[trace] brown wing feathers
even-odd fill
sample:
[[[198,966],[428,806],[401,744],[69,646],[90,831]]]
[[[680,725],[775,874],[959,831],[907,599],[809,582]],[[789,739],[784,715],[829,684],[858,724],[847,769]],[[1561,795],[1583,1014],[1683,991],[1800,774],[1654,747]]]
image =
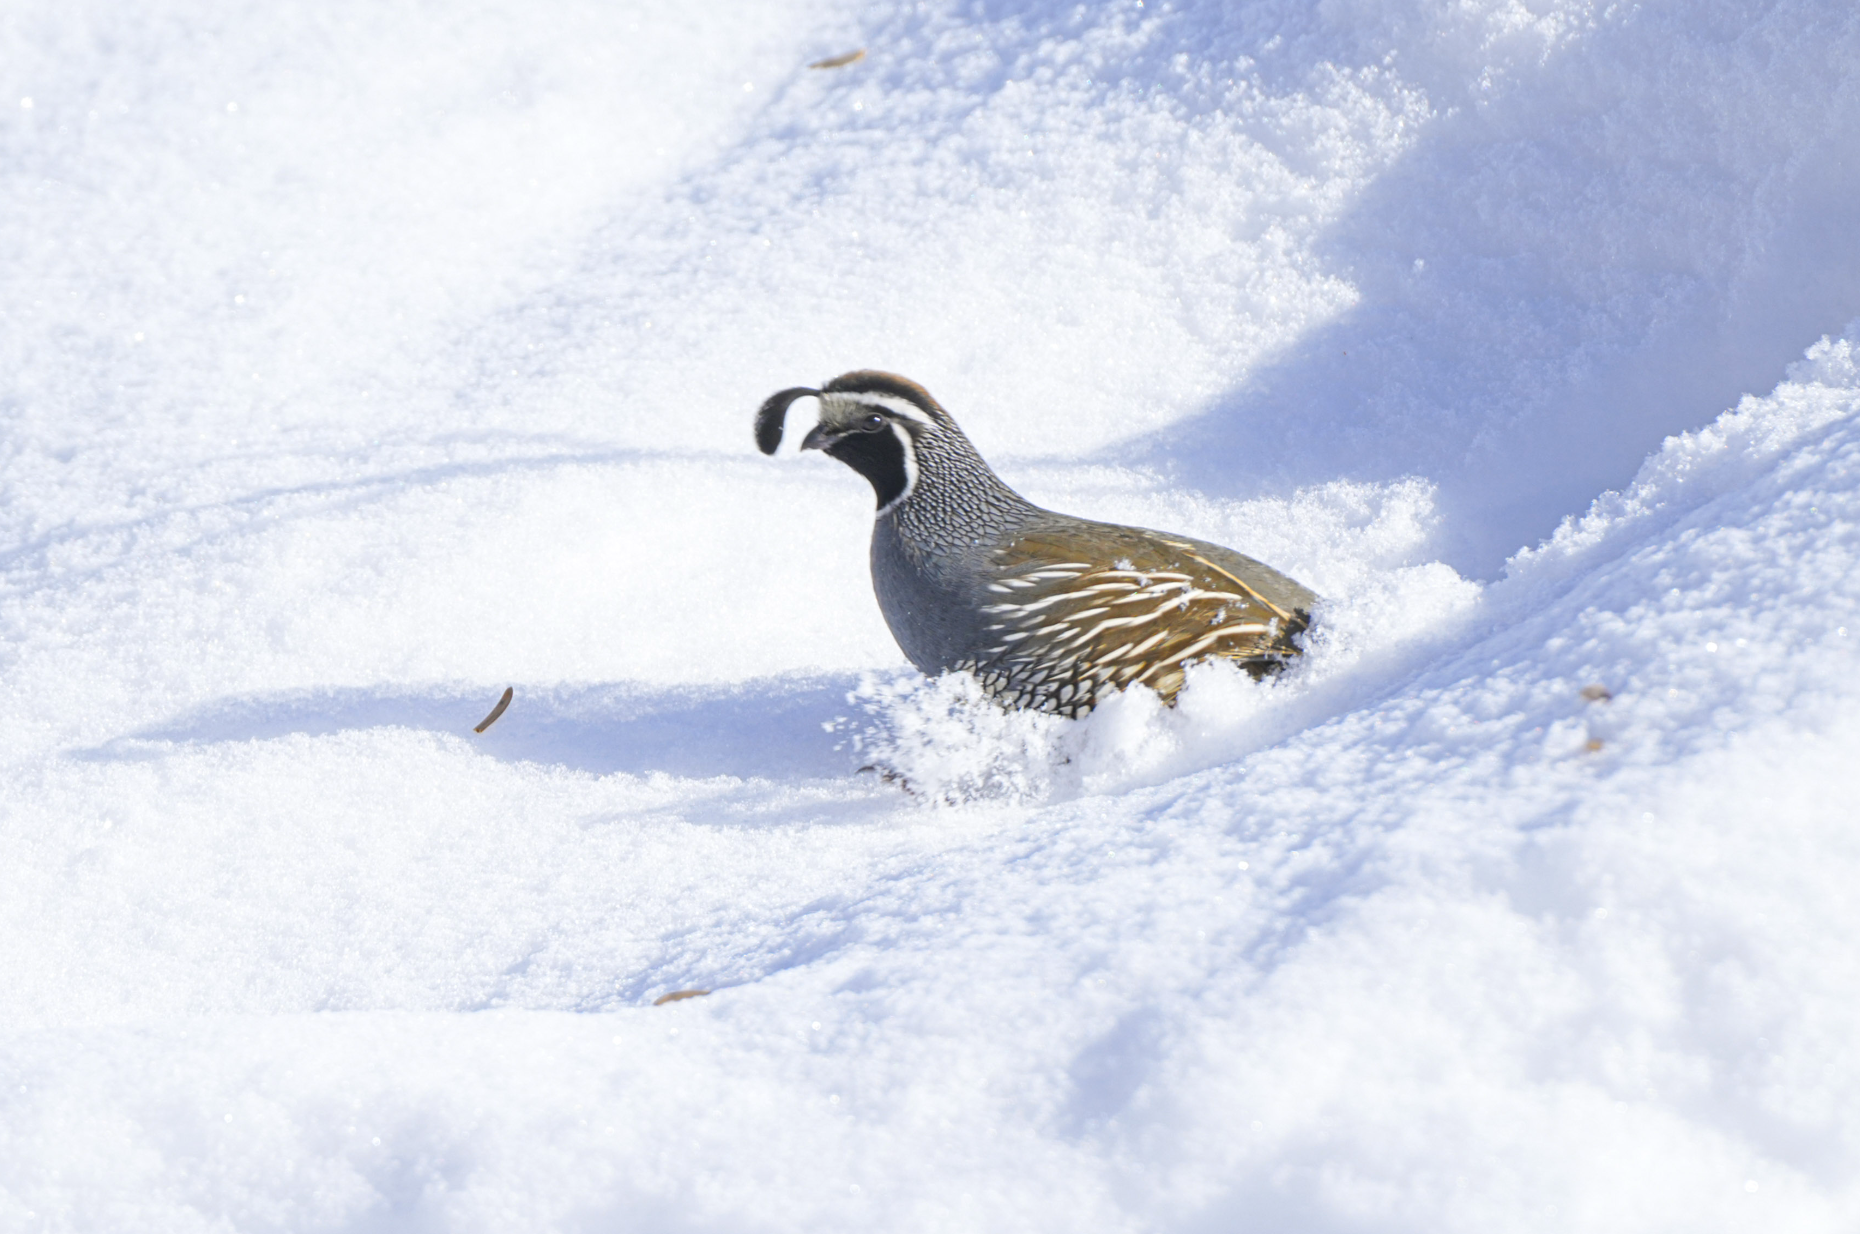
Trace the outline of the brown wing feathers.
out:
[[[1261,673],[1297,650],[1289,640],[1304,624],[1300,616],[1268,601],[1257,589],[1187,545],[1145,535],[1137,542],[1115,546],[1134,550],[1107,567],[1064,558],[1064,544],[1031,536],[1015,544],[986,590],[999,600],[982,605],[990,644],[975,657],[974,669],[989,685],[1025,704],[1066,712],[1089,710],[1101,687],[1145,684],[1172,699],[1182,684],[1185,665],[1212,656],[1232,658]]]

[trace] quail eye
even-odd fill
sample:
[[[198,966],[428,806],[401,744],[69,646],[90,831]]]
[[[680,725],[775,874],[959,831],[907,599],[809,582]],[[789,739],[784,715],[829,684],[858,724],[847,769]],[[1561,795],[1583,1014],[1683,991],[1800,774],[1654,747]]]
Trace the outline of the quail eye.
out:
[[[862,428],[866,431],[876,431],[884,428],[886,422],[883,416],[875,413],[864,416],[860,423]]]

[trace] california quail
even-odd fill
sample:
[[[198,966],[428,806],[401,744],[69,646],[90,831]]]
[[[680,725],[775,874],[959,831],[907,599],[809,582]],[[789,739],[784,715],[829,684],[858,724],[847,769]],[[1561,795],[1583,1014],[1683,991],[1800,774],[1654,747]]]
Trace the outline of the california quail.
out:
[[[790,404],[805,396],[819,399],[819,420],[800,448],[821,450],[863,474],[875,488],[878,508],[869,558],[879,607],[904,653],[926,675],[962,669],[973,673],[990,694],[1009,705],[1076,717],[1091,709],[1105,691],[1143,683],[1172,703],[1189,664],[1212,657],[1232,658],[1257,678],[1300,652],[1296,640],[1319,597],[1290,578],[1238,552],[1183,536],[1075,518],[1033,506],[998,478],[946,411],[920,385],[890,373],[857,370],[819,388],[787,388],[766,399],[756,418],[756,443],[765,454],[776,451]]]

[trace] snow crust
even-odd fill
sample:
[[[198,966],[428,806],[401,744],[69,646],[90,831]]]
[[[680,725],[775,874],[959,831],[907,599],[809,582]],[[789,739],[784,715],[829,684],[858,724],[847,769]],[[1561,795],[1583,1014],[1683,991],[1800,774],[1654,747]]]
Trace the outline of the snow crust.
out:
[[[1860,908],[1860,249],[1850,234],[1860,187],[1860,15],[1840,3],[1439,2],[747,5],[22,3],[0,18],[0,1074],[0,1228],[26,1230],[1848,1231],[1860,1222]],[[857,367],[896,368],[937,392],[1008,480],[1045,505],[1223,541],[1297,576],[1328,598],[1303,662],[1268,686],[1208,666],[1171,711],[1132,693],[1077,723],[1001,713],[905,667],[870,598],[867,488],[829,459],[755,454],[749,416],[767,392]],[[507,684],[509,714],[471,732]]]

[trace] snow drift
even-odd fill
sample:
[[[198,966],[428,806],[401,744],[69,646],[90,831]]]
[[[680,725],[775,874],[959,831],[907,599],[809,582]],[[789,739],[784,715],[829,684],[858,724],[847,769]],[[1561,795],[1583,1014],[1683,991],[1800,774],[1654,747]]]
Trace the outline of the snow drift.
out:
[[[0,938],[0,1226],[24,1230],[1850,1230],[1860,1216],[1853,807],[1860,698],[1860,254],[1848,234],[1860,188],[1860,17],[1838,4],[1199,3],[619,6],[238,5],[22,4],[0,26]],[[872,365],[923,380],[1009,480],[1043,505],[1224,541],[1312,584],[1329,603],[1303,664],[1265,687],[1209,667],[1172,711],[1132,694],[1077,724],[987,711],[902,666],[864,576],[869,492],[829,460],[756,454],[748,420],[769,390]],[[517,701],[485,735],[470,731],[508,684]]]

